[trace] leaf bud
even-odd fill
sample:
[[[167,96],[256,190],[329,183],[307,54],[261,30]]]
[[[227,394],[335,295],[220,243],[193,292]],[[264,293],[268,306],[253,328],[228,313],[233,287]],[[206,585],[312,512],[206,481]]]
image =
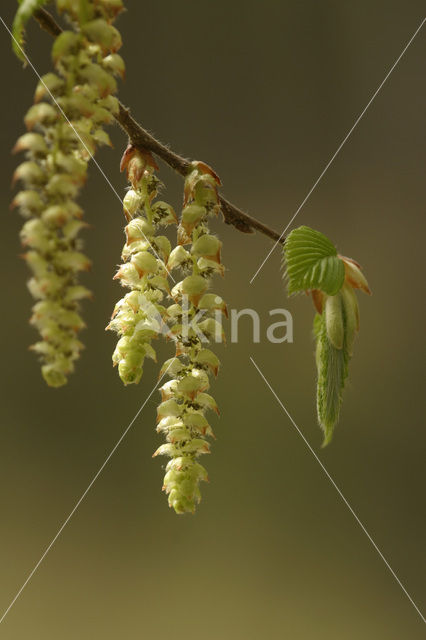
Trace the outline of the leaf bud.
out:
[[[344,324],[342,306],[342,298],[340,292],[336,295],[332,296],[327,296],[325,303],[324,310],[327,335],[330,341],[335,348],[340,350],[343,348],[344,340]]]
[[[363,273],[362,273],[360,265],[352,259],[340,256],[344,264],[345,270],[345,280],[354,288],[358,288],[371,296],[371,291],[369,287],[368,283]]]

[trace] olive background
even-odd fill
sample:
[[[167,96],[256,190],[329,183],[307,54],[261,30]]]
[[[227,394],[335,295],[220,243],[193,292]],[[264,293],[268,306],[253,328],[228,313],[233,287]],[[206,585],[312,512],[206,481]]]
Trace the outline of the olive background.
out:
[[[360,293],[361,325],[340,421],[332,444],[323,451],[315,414],[315,375],[311,329],[314,308],[304,296],[286,299],[277,249],[252,284],[248,282],[273,244],[264,235],[244,235],[218,221],[212,224],[222,239],[226,277],[213,285],[233,309],[256,308],[262,320],[261,344],[252,343],[249,319],[241,320],[239,342],[216,349],[223,365],[212,391],[221,409],[221,420],[211,419],[217,438],[206,461],[211,484],[203,486],[203,500],[195,516],[175,516],[161,491],[163,461],[150,456],[161,441],[154,428],[158,392],[153,395],[0,626],[4,640],[121,638],[190,639],[395,640],[424,638],[422,620],[249,360],[252,356],[418,606],[424,610],[426,592],[424,493],[425,431],[423,377],[424,322],[425,84],[426,32],[423,28],[293,223],[314,226],[332,238],[341,252],[361,262],[373,291],[371,299]],[[424,17],[422,1],[235,1],[128,2],[119,23],[127,72],[119,97],[148,129],[181,154],[210,163],[221,176],[227,198],[281,232]],[[124,388],[110,362],[116,336],[103,331],[121,288],[111,279],[121,252],[124,219],[116,196],[93,164],[81,201],[90,224],[85,243],[94,268],[83,280],[94,292],[94,301],[85,305],[84,353],[67,387],[57,390],[45,388],[35,357],[26,349],[37,337],[27,322],[32,302],[25,283],[28,276],[17,234],[23,220],[9,211],[11,175],[18,161],[9,151],[23,130],[23,116],[31,103],[37,77],[11,54],[8,34],[1,24],[1,224],[0,581],[0,610],[5,610],[156,383],[157,367],[148,361],[141,384]],[[286,307],[294,317],[294,344],[272,345],[265,340],[269,309]],[[101,151],[96,157],[119,195],[127,185],[117,166],[127,140],[116,126],[111,132],[115,148]],[[28,55],[41,74],[49,71],[50,36],[31,23],[28,30]],[[168,187],[163,196],[179,210],[183,181],[162,165],[160,175]],[[1,15],[10,26],[16,3],[2,0]],[[171,345],[159,345],[159,361],[171,356]]]

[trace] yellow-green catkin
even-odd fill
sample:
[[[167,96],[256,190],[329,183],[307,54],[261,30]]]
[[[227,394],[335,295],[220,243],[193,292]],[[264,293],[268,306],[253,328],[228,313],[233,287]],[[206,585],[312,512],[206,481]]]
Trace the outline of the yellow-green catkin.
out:
[[[18,139],[14,151],[25,151],[26,159],[15,171],[14,182],[20,182],[23,188],[13,200],[12,207],[17,207],[26,220],[21,232],[21,240],[27,250],[24,257],[33,274],[28,285],[31,294],[37,301],[33,308],[31,322],[39,331],[42,339],[31,347],[40,357],[43,377],[50,386],[58,387],[65,383],[83,346],[76,334],[84,327],[79,308],[82,299],[90,296],[90,292],[78,283],[78,272],[89,270],[90,262],[83,253],[79,233],[86,225],[81,219],[83,211],[75,201],[86,180],[88,162],[99,144],[111,144],[103,126],[111,123],[118,108],[118,100],[113,96],[117,88],[115,76],[124,74],[124,62],[117,52],[121,44],[121,36],[112,23],[123,7],[121,0],[97,0],[82,2],[74,0],[56,0],[57,10],[64,13],[72,28],[61,33],[54,42],[52,54],[55,71],[43,76],[37,86],[33,105],[26,114],[25,121],[28,132]]]
[[[167,373],[172,379],[161,387],[162,401],[158,408],[158,422],[157,431],[164,434],[167,442],[159,447],[153,456],[165,455],[171,458],[166,467],[163,489],[168,495],[169,506],[177,513],[194,512],[201,498],[199,482],[207,479],[207,471],[197,460],[201,454],[209,453],[208,437],[214,434],[204,414],[209,410],[218,412],[218,407],[212,396],[207,393],[210,385],[209,375],[217,375],[220,363],[214,352],[208,347],[210,342],[221,342],[223,338],[221,318],[226,312],[226,305],[220,297],[208,291],[212,277],[216,273],[223,275],[224,268],[221,262],[221,241],[209,232],[208,219],[219,212],[217,187],[220,182],[215,173],[204,163],[193,162],[185,181],[184,205],[178,231],[178,245],[171,253],[168,260],[168,270],[179,269],[183,279],[175,285],[170,293],[174,303],[167,309],[166,318],[176,344],[176,355],[162,365],[161,374]]]
[[[116,304],[111,321],[107,328],[116,331],[120,337],[113,354],[113,363],[118,366],[119,375],[124,384],[138,383],[142,375],[145,356],[156,360],[156,355],[151,343],[152,339],[157,337],[164,331],[163,318],[166,310],[162,303],[164,298],[170,291],[166,264],[171,251],[170,241],[163,235],[158,235],[158,231],[162,226],[176,223],[177,219],[173,207],[162,201],[152,202],[157,194],[160,183],[154,173],[156,165],[151,155],[136,149],[129,145],[122,159],[121,168],[126,169],[130,187],[123,200],[123,207],[128,223],[125,229],[126,241],[122,254],[123,262],[115,276],[123,286],[131,290]]]

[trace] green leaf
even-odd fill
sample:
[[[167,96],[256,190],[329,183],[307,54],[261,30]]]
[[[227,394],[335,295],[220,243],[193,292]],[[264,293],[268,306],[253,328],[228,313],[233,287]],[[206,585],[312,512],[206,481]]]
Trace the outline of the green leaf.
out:
[[[314,323],[314,330],[317,341],[316,360],[318,376],[317,383],[317,407],[318,421],[324,434],[323,447],[330,443],[334,430],[339,418],[343,392],[348,372],[348,366],[350,357],[346,345],[341,349],[336,348],[329,339],[327,332],[325,312],[323,315],[316,315]]]
[[[26,59],[23,52],[24,46],[25,27],[27,22],[31,18],[35,11],[45,5],[50,0],[18,0],[19,6],[14,18],[12,29],[12,48],[17,57],[25,63]]]
[[[318,289],[329,295],[335,295],[342,287],[345,275],[344,262],[338,257],[336,248],[325,235],[306,226],[302,226],[289,233],[284,245],[284,256],[286,267],[287,286],[289,295],[300,291]]]

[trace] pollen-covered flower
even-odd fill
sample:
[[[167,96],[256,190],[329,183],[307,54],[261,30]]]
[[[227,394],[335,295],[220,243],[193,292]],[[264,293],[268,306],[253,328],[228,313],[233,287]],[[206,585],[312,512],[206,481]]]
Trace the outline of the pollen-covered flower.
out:
[[[157,194],[160,183],[154,173],[156,166],[155,161],[149,153],[144,153],[129,145],[122,158],[121,168],[126,170],[131,187],[123,199],[123,209],[128,223],[125,229],[126,239],[122,254],[123,263],[119,268],[114,278],[119,280],[122,285],[130,290],[116,305],[111,321],[107,328],[116,331],[120,337],[113,355],[113,363],[118,366],[119,375],[124,384],[138,383],[143,373],[143,365],[145,357],[157,359],[151,341],[163,332],[165,308],[161,303],[170,290],[166,265],[171,251],[170,243],[166,236],[156,234],[162,226],[177,222],[176,216],[171,206],[162,201],[152,202]]]
[[[90,269],[90,262],[81,251],[82,245],[78,235],[87,225],[81,221],[82,211],[75,201],[87,178],[87,163],[99,144],[110,144],[108,135],[101,127],[111,122],[118,108],[118,102],[113,94],[116,89],[115,75],[122,75],[124,71],[122,60],[116,52],[122,42],[119,33],[110,23],[123,7],[120,0],[96,0],[82,4],[73,0],[57,0],[57,10],[65,13],[77,30],[62,32],[56,39],[51,53],[56,71],[48,73],[41,78],[35,92],[34,103],[24,118],[28,132],[19,138],[14,148],[15,152],[25,152],[27,158],[15,171],[13,181],[21,183],[23,190],[16,195],[12,203],[27,220],[21,231],[21,240],[26,249],[24,257],[33,274],[28,284],[32,296],[38,301],[34,307],[31,322],[38,330],[42,340],[31,347],[41,358],[43,377],[51,387],[65,384],[83,345],[77,338],[77,333],[85,326],[79,315],[80,300],[91,295],[88,290],[78,284],[78,273]]]
[[[163,365],[160,375],[168,374],[172,379],[161,387],[162,401],[158,408],[158,431],[164,434],[167,442],[159,447],[153,456],[165,455],[171,458],[166,468],[163,489],[168,495],[168,503],[177,513],[194,512],[201,498],[199,482],[207,479],[207,472],[198,461],[199,456],[211,452],[207,438],[214,434],[205,416],[208,409],[218,413],[218,408],[214,399],[208,392],[210,384],[209,376],[217,375],[220,363],[218,358],[208,346],[213,341],[221,342],[224,338],[220,316],[227,314],[225,302],[219,297],[208,291],[212,276],[216,273],[223,275],[224,268],[221,262],[221,241],[209,231],[208,217],[219,212],[217,188],[221,181],[205,163],[193,162],[185,181],[184,205],[178,230],[179,245],[170,254],[167,265],[170,270],[179,269],[183,279],[175,284],[171,292],[173,303],[166,311],[166,319],[176,346],[176,355]]]

